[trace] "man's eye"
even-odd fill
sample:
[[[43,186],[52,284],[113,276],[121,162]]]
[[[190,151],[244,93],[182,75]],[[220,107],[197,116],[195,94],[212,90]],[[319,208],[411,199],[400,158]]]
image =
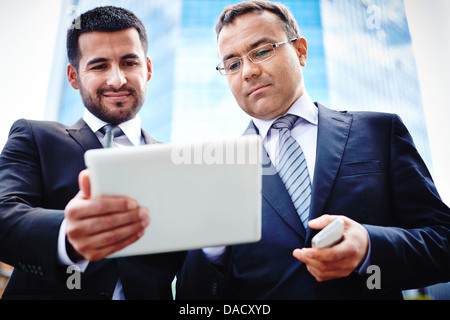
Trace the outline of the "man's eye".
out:
[[[235,69],[240,67],[241,61],[239,60],[232,62],[228,64],[227,65],[227,69],[230,70],[235,70]]]
[[[256,53],[256,57],[263,57],[269,54],[272,51],[269,49],[264,50],[259,51]]]
[[[123,65],[128,67],[132,67],[137,65],[137,62],[133,61],[127,61],[123,63]]]
[[[96,65],[92,67],[92,70],[101,70],[106,68],[107,66],[104,64],[100,64],[102,65]]]

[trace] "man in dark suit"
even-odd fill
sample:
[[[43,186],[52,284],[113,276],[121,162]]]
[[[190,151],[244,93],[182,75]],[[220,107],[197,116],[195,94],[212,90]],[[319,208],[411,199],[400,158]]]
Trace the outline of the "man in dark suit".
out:
[[[275,175],[268,171],[263,175],[262,240],[255,243],[190,251],[177,283],[177,297],[181,299],[337,299],[402,298],[401,290],[450,280],[450,210],[441,200],[424,163],[414,146],[410,135],[398,116],[390,114],[366,112],[337,112],[311,100],[305,89],[302,73],[307,57],[307,42],[301,37],[293,15],[281,4],[265,1],[247,1],[225,8],[216,26],[219,54],[222,61],[216,68],[225,76],[239,106],[253,118],[247,130],[260,134],[269,157],[276,170]],[[314,234],[339,217],[344,220],[344,236],[341,242],[329,248],[311,248],[311,241]]]
[[[79,90],[86,109],[82,119],[70,127],[55,122],[19,120],[13,126],[0,158],[0,260],[14,266],[14,272],[2,297],[8,299],[172,299],[171,283],[184,258],[184,253],[161,254],[117,259],[102,259],[110,254],[135,241],[143,235],[145,228],[149,223],[149,213],[132,199],[117,197],[90,198],[89,178],[85,171],[84,154],[89,149],[101,148],[108,135],[102,128],[106,125],[119,126],[108,146],[117,147],[157,143],[141,128],[138,113],[144,101],[147,83],[152,75],[152,66],[147,54],[147,35],[141,21],[132,13],[124,9],[112,7],[101,7],[89,11],[81,15],[78,25],[68,31],[67,42],[69,62],[67,73],[68,80],[73,88]]]

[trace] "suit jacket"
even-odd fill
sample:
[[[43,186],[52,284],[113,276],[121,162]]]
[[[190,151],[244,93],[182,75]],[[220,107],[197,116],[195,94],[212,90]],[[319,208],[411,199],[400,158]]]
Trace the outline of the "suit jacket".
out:
[[[310,220],[326,213],[347,216],[365,225],[369,233],[371,244],[370,264],[377,265],[380,271],[381,289],[369,289],[367,282],[372,274],[354,272],[348,277],[319,283],[310,275],[303,263],[292,257],[294,248],[309,247],[315,232],[311,230],[305,231],[290,198],[278,174],[263,175],[262,204],[262,238],[259,242],[231,246],[222,258],[222,263],[211,264],[200,250],[190,251],[177,283],[177,299],[337,299],[402,298],[401,290],[450,280],[450,210],[440,199],[427,168],[415,148],[411,137],[398,116],[391,114],[364,112],[337,112],[318,104],[319,112],[316,160],[310,212]],[[256,128],[251,122],[249,129],[254,132]]]
[[[64,209],[67,204],[78,192],[78,173],[85,168],[84,154],[87,150],[102,147],[98,138],[81,118],[74,126],[68,127],[55,122],[18,120],[12,127],[9,138],[0,156],[0,260],[15,267],[3,296],[4,299],[111,299],[119,275],[126,299],[172,299],[171,283],[184,258],[184,253],[163,254],[114,259],[106,259],[91,263],[81,277],[81,289],[68,289],[66,282],[73,273],[57,262],[57,240],[60,225],[64,217]],[[144,137],[147,144],[156,142],[143,130]]]

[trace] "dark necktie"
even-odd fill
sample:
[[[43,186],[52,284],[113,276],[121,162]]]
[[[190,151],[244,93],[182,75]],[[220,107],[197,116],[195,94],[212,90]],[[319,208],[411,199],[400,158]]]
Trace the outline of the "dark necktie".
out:
[[[291,129],[298,118],[297,116],[288,114],[278,119],[273,123],[272,128],[279,130],[279,140],[278,142],[276,168],[280,177],[284,183],[289,194],[303,224],[306,230],[309,216],[309,212],[311,193],[311,184],[305,157],[301,148],[297,142],[291,135]]]
[[[104,148],[110,148],[112,147],[113,139],[124,134],[122,130],[117,126],[114,126],[110,124],[108,124],[103,127],[99,130],[104,134],[104,137],[101,142]]]

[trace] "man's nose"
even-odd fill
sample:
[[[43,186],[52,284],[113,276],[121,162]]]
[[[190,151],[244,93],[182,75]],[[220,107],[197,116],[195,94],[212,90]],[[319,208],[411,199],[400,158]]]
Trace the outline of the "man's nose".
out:
[[[124,85],[127,81],[125,75],[123,71],[120,67],[116,66],[118,67],[112,67],[109,71],[107,81],[107,85],[112,87],[116,89],[118,89]]]
[[[253,62],[247,57],[242,60],[242,62],[241,71],[243,80],[249,80],[252,78],[258,77],[261,73],[260,64],[256,64]]]

